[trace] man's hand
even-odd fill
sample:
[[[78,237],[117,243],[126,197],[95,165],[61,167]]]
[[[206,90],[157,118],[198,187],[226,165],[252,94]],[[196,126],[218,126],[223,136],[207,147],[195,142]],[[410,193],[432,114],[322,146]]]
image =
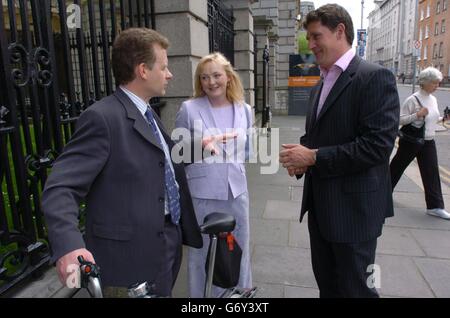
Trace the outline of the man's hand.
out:
[[[429,113],[427,108],[426,107],[422,107],[417,113],[417,117],[420,118],[425,118],[428,114]]]
[[[216,155],[220,154],[219,148],[218,148],[216,144],[220,142],[221,143],[225,143],[230,139],[235,139],[238,135],[237,131],[232,133],[228,133],[216,135],[207,136],[202,139],[202,148],[211,152],[211,154]]]
[[[287,169],[288,171],[289,176],[293,177],[295,176],[304,174],[307,170],[309,168],[305,167],[303,168],[289,168]]]
[[[57,270],[60,281],[65,287],[67,284],[67,279],[69,275],[73,272],[73,266],[74,264],[78,266],[80,265],[77,259],[79,255],[83,256],[85,260],[90,262],[95,263],[93,256],[89,251],[84,248],[78,249],[68,253],[60,258],[56,263]]]
[[[285,149],[280,152],[279,162],[282,163],[283,167],[288,169],[289,174],[294,173],[298,170],[295,169],[302,169],[298,172],[302,172],[304,168],[306,168],[315,164],[315,155],[318,150],[312,150],[301,145],[297,144],[284,144],[281,146]]]

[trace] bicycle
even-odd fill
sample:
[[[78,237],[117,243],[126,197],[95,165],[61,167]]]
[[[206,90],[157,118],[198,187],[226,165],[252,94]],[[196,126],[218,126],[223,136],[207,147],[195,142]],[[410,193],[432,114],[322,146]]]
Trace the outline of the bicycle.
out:
[[[102,288],[101,287],[100,274],[100,270],[99,266],[91,262],[84,260],[83,256],[79,255],[77,258],[80,264],[80,277],[81,285],[80,283],[81,288],[85,288],[88,292],[91,298],[103,298]]]
[[[200,230],[202,234],[208,234],[210,238],[209,249],[209,264],[206,273],[206,277],[204,293],[204,298],[211,298],[211,292],[213,280],[214,269],[218,238],[221,233],[227,233],[234,230],[236,223],[234,216],[225,213],[213,212],[206,216],[202,225],[200,225]],[[225,290],[218,298],[251,298],[255,297],[257,291],[257,287],[255,287],[248,289],[237,287],[232,287]]]
[[[201,233],[210,235],[209,252],[209,257],[210,261],[207,268],[204,295],[205,298],[211,298],[211,293],[217,246],[217,241],[220,234],[230,232],[234,230],[236,223],[234,216],[223,213],[213,212],[206,216],[203,223],[200,227]],[[80,264],[81,288],[86,288],[91,298],[103,298],[100,276],[100,269],[98,265],[84,260],[83,255],[77,256]],[[128,287],[128,296],[131,298],[165,298],[152,292],[154,286],[142,281],[141,283],[136,283]],[[248,289],[237,287],[232,287],[225,290],[218,298],[254,298],[257,292],[257,287]]]

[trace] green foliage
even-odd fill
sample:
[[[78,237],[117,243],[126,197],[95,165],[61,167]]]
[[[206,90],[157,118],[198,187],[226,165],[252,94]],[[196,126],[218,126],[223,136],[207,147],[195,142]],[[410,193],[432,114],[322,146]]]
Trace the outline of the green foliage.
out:
[[[297,40],[298,46],[298,53],[301,54],[312,54],[312,52],[308,47],[308,42],[306,38],[306,33],[300,33],[298,36]]]

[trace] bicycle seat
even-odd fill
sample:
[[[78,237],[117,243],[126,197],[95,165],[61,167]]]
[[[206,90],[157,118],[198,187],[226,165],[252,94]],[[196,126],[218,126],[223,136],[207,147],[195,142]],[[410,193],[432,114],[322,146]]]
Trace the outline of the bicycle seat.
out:
[[[224,213],[214,212],[209,214],[204,218],[204,223],[200,227],[201,233],[206,234],[218,234],[222,232],[230,232],[234,230],[236,222],[234,216]]]

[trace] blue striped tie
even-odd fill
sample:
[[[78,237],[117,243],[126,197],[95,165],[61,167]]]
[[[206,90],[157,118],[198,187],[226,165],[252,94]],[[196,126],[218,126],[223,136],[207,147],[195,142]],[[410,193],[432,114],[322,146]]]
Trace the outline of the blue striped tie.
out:
[[[179,200],[180,198],[178,188],[176,182],[174,173],[171,168],[168,160],[171,160],[165,156],[165,184],[169,210],[170,211],[172,223],[178,224],[180,217],[180,205]],[[153,132],[161,147],[164,149],[162,138],[156,126],[156,123],[154,119],[153,114],[149,107],[145,113],[148,123],[152,126]]]

